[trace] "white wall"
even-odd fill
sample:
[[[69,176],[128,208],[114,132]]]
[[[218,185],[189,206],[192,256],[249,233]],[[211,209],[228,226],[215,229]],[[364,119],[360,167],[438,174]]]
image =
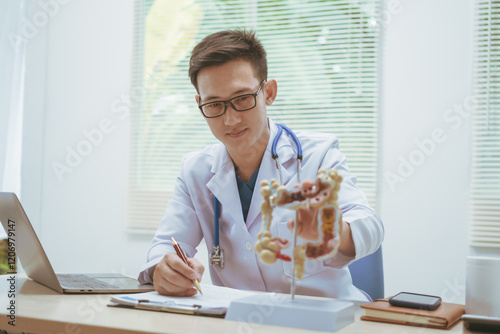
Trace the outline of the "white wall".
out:
[[[125,233],[126,193],[130,120],[113,111],[112,102],[129,93],[131,85],[130,76],[132,58],[134,1],[130,0],[75,0],[71,1],[52,0],[48,20],[36,22],[32,17],[43,17],[40,2],[34,1],[28,18],[37,27],[28,42],[23,150],[22,201],[55,270],[59,272],[119,272],[136,277],[145,259],[153,235],[133,235]],[[198,258],[206,262],[206,254],[201,246]],[[79,160],[72,152],[84,152]],[[204,281],[210,281],[205,274]]]
[[[468,201],[470,164],[470,122],[466,113],[462,116],[455,112],[455,107],[465,103],[464,113],[469,104],[472,93],[472,53],[473,1],[467,0],[404,0],[387,15],[382,35],[381,121],[380,194],[380,214],[385,224],[386,235],[383,247],[385,266],[386,295],[406,290],[440,295],[447,301],[465,302],[465,258],[468,254],[467,238],[469,217]],[[404,169],[402,159],[413,165]],[[425,141],[428,145],[425,153],[420,147]],[[435,141],[431,144],[434,132]]]
[[[124,231],[129,123],[111,112],[111,102],[130,90],[130,78],[133,18],[133,0],[75,1],[60,6],[58,12],[38,34],[28,42],[28,61],[22,198],[56,270],[63,272],[116,271],[135,276],[144,261],[151,236],[128,235]],[[464,301],[465,258],[467,254],[468,200],[470,157],[470,121],[466,119],[459,125],[444,119],[448,109],[463,103],[471,94],[472,0],[406,0],[387,9],[383,18],[381,89],[381,135],[379,211],[387,229],[384,247],[386,294],[407,290],[441,295],[448,301]],[[61,183],[52,168],[53,162],[65,163],[68,147],[76,149],[86,138],[82,132],[97,129],[102,119],[109,119],[113,129],[71,173],[64,174]],[[392,186],[386,179],[389,172],[397,176],[400,158],[417,159],[419,147],[415,142],[432,138],[432,132],[442,128],[443,143],[437,143],[432,153],[416,163],[422,163]]]
[[[25,128],[23,183],[22,199],[56,271],[65,272],[83,272],[116,271],[135,276],[144,262],[151,236],[132,236],[124,233],[127,172],[128,159],[127,154],[129,126],[128,119],[121,119],[111,109],[112,101],[129,92],[133,25],[133,1],[112,0],[68,1],[52,11],[52,15],[45,26],[41,26],[39,33],[29,40],[26,100],[26,118],[28,122]],[[68,149],[89,152],[80,162],[72,158],[72,171],[58,177],[53,168],[54,163],[67,164]],[[84,131],[94,134],[94,146],[85,146],[89,141]],[[95,131],[102,130],[102,122],[109,122],[104,128],[108,130],[101,138]],[[42,9],[37,6],[33,10],[33,15]]]
[[[25,15],[25,10],[24,1],[4,1],[0,3],[0,191],[5,191],[19,193],[21,186],[21,171],[22,158],[21,154],[22,148],[22,122],[24,75],[24,53],[26,44],[21,39],[16,42],[11,38],[9,32],[18,29],[21,24],[21,15]],[[4,239],[8,237],[2,226],[0,226],[0,239]]]

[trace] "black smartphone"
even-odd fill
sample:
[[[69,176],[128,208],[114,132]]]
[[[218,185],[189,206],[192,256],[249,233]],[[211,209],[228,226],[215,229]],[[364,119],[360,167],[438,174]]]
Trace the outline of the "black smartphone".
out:
[[[441,298],[437,296],[428,295],[413,293],[405,292],[401,292],[394,296],[389,299],[389,303],[394,306],[409,308],[419,309],[426,310],[435,310],[439,306],[441,302]]]

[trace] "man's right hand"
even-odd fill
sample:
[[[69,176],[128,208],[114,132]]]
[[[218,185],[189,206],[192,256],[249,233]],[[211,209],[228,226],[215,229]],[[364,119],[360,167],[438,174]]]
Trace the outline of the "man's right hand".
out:
[[[170,253],[165,255],[163,259],[153,268],[153,284],[156,291],[160,294],[174,296],[194,296],[198,291],[194,288],[192,280],[197,278],[200,282],[204,271],[204,267],[197,259],[191,258],[187,258],[189,266],[185,264],[179,256],[175,253]]]

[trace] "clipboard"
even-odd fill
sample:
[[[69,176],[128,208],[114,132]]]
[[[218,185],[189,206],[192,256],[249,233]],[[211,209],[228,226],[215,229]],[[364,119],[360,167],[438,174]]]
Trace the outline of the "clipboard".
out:
[[[138,309],[173,313],[204,316],[221,317],[225,316],[227,309],[226,307],[210,307],[194,304],[185,304],[174,301],[168,301],[160,302],[147,299],[134,298],[133,296],[127,295],[123,296],[111,296],[111,302],[107,306],[116,307],[121,307]]]

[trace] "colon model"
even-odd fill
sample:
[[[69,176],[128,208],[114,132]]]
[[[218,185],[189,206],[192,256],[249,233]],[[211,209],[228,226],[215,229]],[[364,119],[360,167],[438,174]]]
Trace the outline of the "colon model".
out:
[[[306,242],[300,245],[294,245],[295,271],[297,279],[302,279],[306,260],[322,260],[336,254],[340,244],[339,225],[341,221],[341,212],[337,205],[338,193],[343,178],[333,169],[328,170],[320,169],[317,175],[316,181],[306,180],[295,186],[293,191],[288,191],[274,179],[270,181],[262,181],[260,192],[263,198],[261,209],[263,219],[262,227],[257,237],[255,249],[263,263],[272,264],[278,260],[291,261],[290,257],[280,252],[291,245],[291,241],[272,236],[270,230],[273,210],[276,206],[297,211],[296,220],[290,219],[287,225],[294,233],[294,238],[299,237]]]

